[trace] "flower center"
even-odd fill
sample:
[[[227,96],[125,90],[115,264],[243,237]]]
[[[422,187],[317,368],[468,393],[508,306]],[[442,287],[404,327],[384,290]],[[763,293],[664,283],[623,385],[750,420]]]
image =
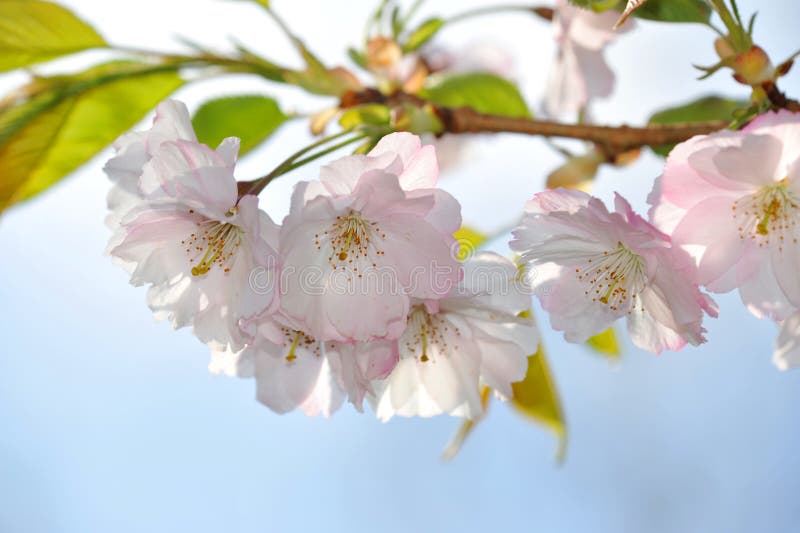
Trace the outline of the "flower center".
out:
[[[215,266],[228,273],[235,258],[236,250],[240,247],[243,240],[244,231],[239,227],[233,224],[211,220],[196,222],[197,230],[186,239],[181,241],[181,245],[185,247],[186,253],[192,266],[191,271],[192,276],[200,276],[206,274]],[[194,210],[190,210],[189,214],[194,214]]]
[[[599,302],[606,305],[613,311],[621,309],[629,309],[635,305],[637,296],[645,286],[647,281],[646,271],[643,259],[620,242],[618,248],[605,251],[587,257],[585,263],[574,270],[578,278],[586,287],[584,292],[587,297],[591,297],[593,302]]]
[[[323,231],[323,235],[315,234],[315,245],[317,250],[321,250],[323,240],[330,240],[330,253],[327,259],[333,269],[346,269],[349,265],[355,273],[358,273],[358,264],[367,260],[374,267],[378,266],[374,259],[385,254],[375,246],[378,239],[384,240],[386,236],[378,226],[376,222],[371,222],[365,219],[357,211],[350,211],[347,215],[337,216],[335,221],[328,230]],[[362,274],[357,275],[361,278]]]
[[[321,348],[319,343],[313,338],[301,331],[296,330],[283,326],[280,329],[284,338],[283,347],[287,349],[284,359],[290,363],[297,359],[297,349],[300,348],[304,349],[317,357],[321,355]]]
[[[428,313],[423,305],[414,306],[409,315],[407,328],[401,340],[404,344],[407,351],[413,354],[420,362],[425,363],[431,360],[433,353],[443,356],[447,355],[449,349],[458,350],[458,345],[449,345],[447,338],[453,335],[460,337],[461,333],[459,327],[453,326],[439,315]]]
[[[763,187],[751,195],[736,200],[732,207],[733,217],[736,222],[741,240],[749,239],[760,247],[773,244],[778,246],[779,251],[783,250],[784,245],[789,239],[793,245],[798,243],[797,232],[797,221],[800,214],[800,203],[794,193],[788,189],[786,179],[777,183]]]

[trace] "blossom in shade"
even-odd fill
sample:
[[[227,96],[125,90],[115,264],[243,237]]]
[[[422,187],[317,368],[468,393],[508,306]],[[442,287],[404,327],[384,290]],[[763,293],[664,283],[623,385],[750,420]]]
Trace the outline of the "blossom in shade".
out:
[[[704,342],[702,324],[703,310],[716,317],[714,303],[697,288],[695,264],[686,252],[671,245],[669,238],[632,211],[627,201],[617,194],[615,202],[616,212],[610,212],[600,200],[580,191],[557,189],[537,194],[526,206],[526,214],[511,243],[512,249],[520,252],[527,269],[527,278],[556,330],[564,331],[566,341],[580,343],[603,331],[619,318],[627,317],[628,330],[635,345],[657,354],[664,349],[678,350],[688,342],[694,345]]]
[[[351,342],[398,337],[405,328],[411,298],[438,299],[446,295],[459,279],[462,272],[453,252],[455,241],[452,234],[461,224],[459,204],[451,195],[435,187],[438,175],[435,153],[430,146],[422,147],[418,137],[404,133],[395,133],[383,138],[369,154],[348,156],[322,168],[319,181],[299,183],[293,195],[291,209],[281,228],[280,241],[282,312],[302,330],[318,340]]]
[[[773,358],[774,363],[780,370],[788,370],[800,366],[800,312],[795,312],[782,322],[779,333]]]
[[[238,197],[237,185],[233,174],[239,139],[226,139],[216,151],[194,141],[181,139],[161,142],[151,152],[138,180],[139,200],[122,218],[111,240],[110,254],[130,267],[132,285],[151,285],[146,299],[157,318],[168,318],[175,328],[191,325],[199,339],[218,349],[239,349],[244,345],[245,337],[238,326],[240,320],[274,308],[277,304],[274,276],[277,265],[277,227],[259,207],[256,196]]]
[[[444,413],[472,418],[482,414],[480,385],[488,385],[504,397],[511,397],[511,384],[524,378],[527,367],[527,357],[536,352],[540,340],[533,320],[518,315],[530,308],[530,297],[521,290],[517,270],[511,262],[495,254],[483,253],[466,262],[464,278],[448,297],[437,301],[415,301],[409,311],[408,326],[400,338],[394,341],[400,357],[397,365],[387,379],[374,382],[375,394],[372,398],[378,418],[386,420],[396,415],[427,417]]]
[[[210,367],[211,372],[243,377],[255,377],[258,400],[277,413],[285,413],[299,408],[309,416],[322,415],[328,417],[348,399],[361,412],[364,395],[372,391],[372,381],[388,376],[397,362],[397,352],[393,345],[387,341],[359,344],[318,341],[302,331],[286,317],[277,314],[253,319],[244,326],[253,333],[252,341],[239,353],[228,350],[213,352]]]
[[[672,235],[673,242],[689,251],[697,261],[699,282],[713,292],[723,293],[738,289],[743,302],[755,316],[784,320],[800,305],[800,224],[800,115],[782,111],[761,116],[741,131],[727,131],[696,137],[677,146],[670,154],[664,171],[648,201],[653,205],[650,216],[656,226]]]
[[[554,116],[575,115],[584,111],[592,99],[608,97],[612,93],[614,85],[614,75],[604,57],[604,49],[615,39],[617,34],[632,29],[632,22],[627,22],[617,31],[612,30],[619,15],[615,10],[598,13],[571,5],[567,0],[557,0],[554,13],[553,25],[555,38],[557,45],[557,55],[550,72],[545,104],[548,113]]]

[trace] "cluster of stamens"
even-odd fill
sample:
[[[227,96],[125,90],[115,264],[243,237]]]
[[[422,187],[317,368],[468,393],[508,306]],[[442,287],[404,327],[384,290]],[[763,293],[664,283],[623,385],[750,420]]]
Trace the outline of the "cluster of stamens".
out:
[[[787,243],[795,245],[798,243],[797,228],[797,221],[800,214],[800,203],[797,197],[787,188],[786,179],[772,185],[764,187],[750,195],[735,201],[732,207],[732,216],[736,223],[741,241],[749,240],[761,247],[776,245],[781,252]]]
[[[637,296],[646,284],[646,272],[642,258],[620,243],[617,248],[587,257],[582,268],[575,268],[575,274],[586,286],[584,294],[594,302],[598,302],[606,305],[613,311],[624,309],[630,311],[636,308]]]
[[[450,323],[439,315],[428,313],[423,306],[415,306],[409,315],[407,329],[403,337],[406,349],[417,356],[419,361],[425,363],[432,360],[429,354],[430,349],[434,348],[435,353],[440,356],[447,356],[449,349],[458,350],[458,345],[450,345],[447,341],[447,337],[451,332],[458,338],[461,334],[460,329]]]
[[[192,275],[197,276],[206,274],[215,266],[228,273],[235,257],[237,249],[241,246],[243,233],[242,229],[235,225],[213,220],[205,220],[195,223],[197,230],[180,243],[185,249],[191,268]],[[190,215],[194,215],[194,210],[189,210]]]
[[[300,331],[295,330],[281,325],[280,329],[284,338],[284,347],[289,347],[284,357],[286,361],[290,363],[297,359],[297,355],[296,351],[298,347],[302,348],[311,353],[318,358],[321,354],[320,344],[313,338]]]
[[[364,273],[360,272],[357,265],[377,267],[376,260],[385,253],[376,247],[376,241],[386,239],[386,234],[382,232],[377,223],[366,220],[357,212],[351,210],[348,214],[336,217],[335,221],[329,229],[320,234],[315,234],[314,245],[318,251],[322,251],[325,244],[330,243],[325,253],[329,253],[327,259],[332,268],[344,270],[350,268],[358,278],[362,278]]]

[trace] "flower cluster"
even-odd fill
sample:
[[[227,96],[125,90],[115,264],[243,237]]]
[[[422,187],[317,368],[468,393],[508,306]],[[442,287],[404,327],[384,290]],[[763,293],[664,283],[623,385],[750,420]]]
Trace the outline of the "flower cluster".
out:
[[[523,223],[515,232],[512,248],[522,253],[528,277],[555,329],[563,331],[568,342],[582,342],[625,316],[633,343],[653,353],[703,342],[702,315],[716,316],[716,305],[700,288],[720,294],[738,289],[743,302],[754,316],[770,318],[782,324],[774,360],[781,369],[800,365],[800,194],[800,115],[781,110],[761,116],[740,131],[724,131],[691,139],[674,148],[650,196],[650,222],[635,214],[628,203],[618,194],[614,213],[609,211],[601,201],[582,192],[560,189],[539,193],[527,206]]]
[[[536,351],[539,337],[531,319],[519,317],[531,304],[518,282],[517,268],[507,260],[492,254],[479,254],[463,264],[456,259],[457,243],[452,235],[461,225],[460,206],[452,196],[437,187],[438,168],[434,149],[408,133],[386,135],[368,154],[348,156],[323,167],[319,180],[299,182],[294,191],[290,211],[279,227],[258,206],[258,197],[240,193],[233,173],[239,141],[228,138],[215,150],[197,142],[186,107],[176,101],[162,103],[150,131],[123,136],[116,144],[117,154],[105,167],[115,184],[109,197],[111,236],[109,253],[129,271],[133,285],[149,285],[147,301],[156,316],[170,319],[174,327],[191,326],[196,336],[212,349],[212,372],[256,378],[259,400],[279,413],[299,407],[308,414],[330,415],[347,399],[361,411],[364,399],[373,404],[379,417],[449,414],[471,417],[481,413],[480,386],[489,385],[502,396],[511,395],[511,384],[524,378],[528,355]]]

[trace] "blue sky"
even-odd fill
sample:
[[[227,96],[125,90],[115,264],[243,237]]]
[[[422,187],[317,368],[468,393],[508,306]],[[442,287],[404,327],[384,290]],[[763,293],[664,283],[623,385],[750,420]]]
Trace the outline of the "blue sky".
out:
[[[439,454],[458,424],[455,419],[395,420],[385,424],[346,408],[331,420],[275,415],[255,401],[253,382],[208,375],[206,349],[188,334],[154,321],[144,303],[144,291],[128,286],[124,274],[105,257],[104,197],[107,187],[99,159],[48,193],[0,219],[0,337],[0,532],[277,531],[472,531],[505,530],[626,532],[785,531],[796,529],[800,514],[796,496],[800,490],[799,374],[778,372],[770,362],[775,326],[748,316],[734,294],[721,297],[722,317],[708,323],[709,344],[656,357],[627,346],[621,363],[612,365],[581,347],[567,344],[539,318],[570,426],[569,453],[563,466],[554,462],[555,442],[551,435],[498,404],[453,463],[441,464]],[[744,95],[725,73],[700,85],[689,63],[713,63],[709,32],[699,27],[643,24],[612,49],[608,57],[620,77],[615,99],[597,105],[597,121],[639,123],[656,107],[712,92]],[[512,220],[559,160],[538,140],[504,136],[476,143],[469,159],[442,182],[463,203],[465,221],[486,231]],[[207,1],[195,2],[191,21],[182,12],[188,2],[145,2],[123,18],[119,7],[86,0],[66,3],[125,42],[143,44],[140,28],[149,23],[148,46],[162,46],[177,32],[221,43],[231,34],[279,57],[288,53],[278,36],[265,32],[248,6]],[[480,24],[456,26],[445,41],[458,46],[477,38],[499,40],[513,51],[527,98],[536,103],[552,48],[543,24],[495,16]],[[275,2],[325,56],[341,60],[341,46],[354,41],[366,0],[340,7],[316,1],[313,21],[298,4]],[[791,0],[764,3],[740,1],[743,11],[761,8],[757,39],[779,59],[795,51],[798,8]],[[639,209],[661,162],[649,155],[622,171],[603,170],[596,191],[607,200],[616,189],[631,197]],[[178,94],[193,106],[208,96],[231,92],[266,91],[301,109],[317,103],[247,78],[199,83]],[[242,179],[257,175],[308,140],[303,124],[289,126],[242,164]],[[279,219],[286,208],[290,188],[295,179],[315,177],[315,167],[270,187],[263,195],[270,212]],[[478,2],[443,1],[434,5],[449,13]],[[783,86],[800,96],[800,78],[795,72]]]

